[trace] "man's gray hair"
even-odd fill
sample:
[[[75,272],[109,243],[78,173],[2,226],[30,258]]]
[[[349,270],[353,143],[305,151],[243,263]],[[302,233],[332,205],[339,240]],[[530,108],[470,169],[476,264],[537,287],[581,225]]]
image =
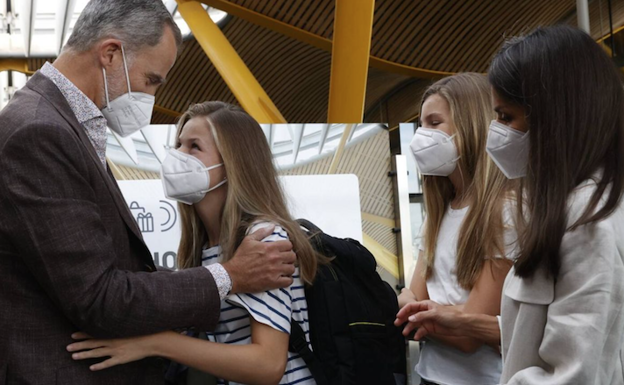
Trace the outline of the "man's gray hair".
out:
[[[169,26],[173,31],[178,49],[181,45],[182,39],[180,31],[162,0],[91,0],[86,6],[75,24],[72,34],[65,47],[78,52],[84,52],[90,49],[98,42],[107,38],[113,38],[121,40],[126,51],[131,54],[136,54],[141,48],[157,46],[164,34],[165,26]]]

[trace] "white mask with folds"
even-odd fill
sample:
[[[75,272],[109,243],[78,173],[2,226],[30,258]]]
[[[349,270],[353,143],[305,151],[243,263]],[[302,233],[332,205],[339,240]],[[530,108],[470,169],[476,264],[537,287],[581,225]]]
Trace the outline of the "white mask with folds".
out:
[[[526,176],[526,171],[528,162],[529,144],[529,139],[528,132],[524,133],[508,126],[493,120],[490,125],[488,134],[486,150],[488,154],[508,179],[514,179]]]
[[[440,130],[419,127],[416,132],[410,144],[413,153],[420,173],[424,175],[443,176],[448,176],[455,170],[457,161],[460,158],[453,140],[455,135],[451,136]]]
[[[174,149],[171,149],[167,157],[164,161],[161,167],[161,177],[166,198],[175,200],[185,204],[190,205],[197,203],[203,199],[207,193],[221,186],[227,182],[227,178],[210,188],[211,181],[209,171],[216,168],[223,166],[223,163],[207,167],[198,159],[193,156]]]

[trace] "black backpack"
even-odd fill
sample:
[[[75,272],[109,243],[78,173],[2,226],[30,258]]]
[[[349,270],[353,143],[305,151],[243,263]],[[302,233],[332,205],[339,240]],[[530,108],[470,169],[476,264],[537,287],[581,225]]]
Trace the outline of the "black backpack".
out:
[[[299,219],[299,223],[311,236],[310,241],[316,251],[326,256],[335,258],[328,265],[320,266],[312,286],[306,286],[305,291],[309,317],[311,351],[308,346],[303,330],[297,322],[291,319],[291,332],[288,351],[300,354],[306,363],[318,385],[394,385],[405,381],[405,339],[394,323],[399,308],[396,294],[389,284],[382,280],[376,270],[376,262],[372,254],[356,240],[335,238],[324,233],[309,221]]]

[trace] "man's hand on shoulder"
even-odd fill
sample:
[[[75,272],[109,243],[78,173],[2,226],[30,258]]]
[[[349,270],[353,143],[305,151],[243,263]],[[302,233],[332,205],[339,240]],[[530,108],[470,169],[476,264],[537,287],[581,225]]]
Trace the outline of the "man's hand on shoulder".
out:
[[[245,237],[232,259],[223,264],[232,281],[232,293],[255,293],[290,286],[293,281],[292,276],[296,270],[294,265],[296,257],[292,249],[292,243],[287,240],[272,242],[262,242],[262,240],[272,234],[275,227],[270,226],[258,230]]]

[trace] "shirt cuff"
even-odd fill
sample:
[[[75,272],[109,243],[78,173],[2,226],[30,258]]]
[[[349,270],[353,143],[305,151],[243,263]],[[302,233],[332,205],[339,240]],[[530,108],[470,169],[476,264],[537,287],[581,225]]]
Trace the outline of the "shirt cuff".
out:
[[[220,300],[223,301],[229,294],[232,288],[232,282],[230,276],[220,263],[216,263],[204,267],[212,274],[218,289]]]

